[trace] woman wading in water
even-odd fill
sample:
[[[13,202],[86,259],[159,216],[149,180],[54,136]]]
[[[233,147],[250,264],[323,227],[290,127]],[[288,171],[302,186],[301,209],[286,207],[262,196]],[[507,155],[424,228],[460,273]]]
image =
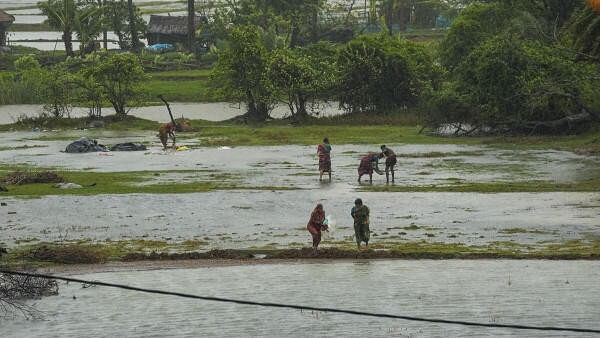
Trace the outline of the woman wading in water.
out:
[[[324,224],[325,218],[325,212],[322,204],[318,203],[312,213],[309,221],[307,225],[307,229],[312,236],[313,249],[316,251],[321,240],[322,235],[322,231],[325,231],[329,228]]]
[[[327,137],[323,139],[323,143],[318,145],[317,154],[319,159],[319,163],[320,181],[322,181],[323,173],[327,172],[329,177],[329,181],[331,181],[331,159],[330,155],[332,148]]]

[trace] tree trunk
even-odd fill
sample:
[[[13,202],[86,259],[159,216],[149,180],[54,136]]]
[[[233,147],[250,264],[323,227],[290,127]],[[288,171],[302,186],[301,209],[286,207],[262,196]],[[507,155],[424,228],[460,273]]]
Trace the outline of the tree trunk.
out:
[[[63,39],[65,46],[65,51],[67,56],[71,56],[75,55],[73,53],[72,36],[72,33],[70,29],[65,29],[63,33]]]
[[[129,24],[129,28],[131,36],[131,49],[133,50],[137,50],[139,46],[139,40],[138,38],[136,24],[135,19],[135,15],[133,3],[133,0],[128,0],[128,8]]]
[[[108,36],[106,27],[104,27],[103,30],[103,47],[104,49],[108,49]],[[102,5],[102,7],[104,19],[106,19],[106,0],[103,0]],[[103,23],[106,24],[106,23],[107,22]]]
[[[193,52],[194,50],[195,27],[195,8],[194,0],[188,0],[188,11],[187,34],[187,44],[188,50]]]
[[[246,93],[248,110],[246,114],[247,118],[252,121],[258,122],[262,122],[266,121],[269,117],[269,109],[268,105],[262,102],[257,102],[249,89]]]

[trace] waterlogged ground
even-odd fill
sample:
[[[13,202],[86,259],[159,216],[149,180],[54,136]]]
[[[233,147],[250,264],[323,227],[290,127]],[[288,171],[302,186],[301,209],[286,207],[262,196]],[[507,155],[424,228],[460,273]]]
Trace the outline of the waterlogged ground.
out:
[[[175,102],[170,104],[173,114],[177,118],[182,116],[189,119],[199,119],[211,121],[221,121],[230,119],[243,114],[245,109],[242,105],[222,102],[210,103],[179,103]],[[32,104],[23,104],[19,105],[0,105],[0,124],[10,124],[16,122],[20,116],[35,117],[43,112],[43,106]],[[164,105],[157,106],[147,106],[134,108],[129,112],[137,117],[160,122],[169,122],[169,115]],[[318,106],[319,116],[333,116],[345,113],[334,103],[322,103]],[[271,113],[272,118],[281,118],[289,115],[289,108],[284,105],[277,105]],[[85,117],[89,115],[89,109],[82,107],[73,107],[70,113],[70,117]],[[103,108],[103,115],[106,116],[116,114],[113,108]]]
[[[74,196],[50,196],[33,199],[2,197],[7,206],[1,208],[0,230],[3,234],[1,241],[8,245],[67,240],[154,240],[175,242],[195,239],[202,249],[219,248],[254,248],[307,246],[309,238],[305,229],[310,212],[316,203],[323,202],[327,213],[336,220],[336,227],[325,239],[324,245],[352,244],[353,230],[349,211],[355,198],[361,197],[372,210],[373,242],[392,245],[415,241],[507,246],[517,245],[538,246],[574,240],[597,240],[600,236],[600,195],[595,192],[493,193],[412,192],[411,187],[450,187],[462,184],[529,182],[533,181],[567,183],[599,177],[599,159],[564,151],[544,150],[510,150],[486,146],[390,144],[400,156],[395,187],[406,187],[408,192],[369,192],[372,187],[386,187],[384,177],[376,175],[374,185],[358,184],[356,170],[360,154],[377,150],[376,145],[333,145],[334,181],[319,183],[313,146],[233,147],[202,147],[203,139],[185,139],[191,150],[179,152],[163,151],[157,147],[153,133],[105,132],[91,134],[106,144],[129,141],[149,143],[150,149],[144,152],[99,154],[67,154],[61,152],[70,139],[77,139],[83,132],[73,131],[68,133],[0,133],[0,162],[4,165],[25,165],[95,172],[137,172],[135,186],[162,185],[202,182],[216,182],[228,188],[208,192],[185,194],[145,194]]]
[[[201,295],[270,302],[277,302],[454,320],[464,320],[488,323],[548,326],[564,326],[597,329],[600,322],[600,263],[588,261],[420,261],[375,261],[272,265],[257,265],[162,271],[132,271],[99,273],[77,276],[82,278]],[[237,337],[244,336],[267,337],[475,337],[595,337],[590,334],[493,329],[434,324],[282,309],[262,308],[168,297],[99,287],[84,288],[71,283],[60,285],[60,295],[36,301],[36,306],[47,312],[45,321],[24,321],[19,319],[2,323],[0,330],[2,337],[162,337],[167,336],[190,337]]]

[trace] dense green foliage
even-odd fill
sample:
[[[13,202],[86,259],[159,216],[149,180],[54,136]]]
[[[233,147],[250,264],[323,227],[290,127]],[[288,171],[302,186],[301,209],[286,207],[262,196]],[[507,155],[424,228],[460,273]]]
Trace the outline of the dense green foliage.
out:
[[[415,106],[421,98],[429,95],[434,86],[437,75],[433,60],[422,46],[397,37],[391,37],[385,34],[361,36],[349,42],[340,52],[337,61],[339,68],[340,78],[338,91],[340,104],[347,110],[351,112],[393,112],[403,108]]]
[[[584,130],[600,121],[600,15],[589,8],[583,0],[434,0],[430,1],[400,0],[368,1],[364,10],[323,1],[241,0],[205,9],[212,14],[196,36],[211,44],[204,55],[177,53],[166,55],[140,53],[144,65],[154,76],[147,82],[140,64],[134,57],[92,53],[88,59],[86,44],[96,41],[103,30],[114,30],[123,49],[132,49],[129,1],[49,0],[40,4],[53,26],[74,34],[85,43],[80,56],[59,64],[23,59],[16,63],[17,71],[0,74],[0,103],[46,103],[47,111],[58,116],[66,115],[73,101],[90,107],[98,116],[102,105],[110,103],[120,115],[140,98],[150,101],[159,94],[166,94],[170,100],[199,101],[224,99],[245,104],[248,110],[244,120],[265,121],[276,104],[286,104],[295,122],[307,122],[310,114],[318,115],[321,102],[336,102],[349,113],[410,115],[433,128],[451,124],[467,129],[507,133],[569,133]],[[455,18],[441,43],[409,41],[401,37],[416,27],[433,27],[450,18]],[[187,69],[200,64],[209,68],[214,61],[211,76],[186,77],[186,84],[159,76],[162,69]],[[143,34],[142,24],[133,35]]]
[[[0,76],[0,103],[12,103],[11,99],[19,99],[18,103],[43,103],[45,111],[55,117],[68,116],[73,103],[83,104],[90,107],[92,115],[100,115],[101,107],[107,102],[111,104],[119,116],[127,113],[129,107],[136,105],[143,96],[140,90],[141,82],[147,78],[137,56],[129,53],[118,54],[93,53],[84,58],[70,58],[66,61],[49,67],[42,67],[33,56],[23,56],[15,61],[15,72],[5,73]]]
[[[246,103],[248,110],[248,117],[254,120],[262,121],[268,118],[269,112],[274,101],[264,80],[267,64],[267,58],[268,52],[258,27],[248,26],[240,26],[232,29],[229,36],[228,47],[219,53],[219,59],[214,72],[214,78],[220,82],[222,90],[230,92],[230,97],[237,98]]]
[[[597,36],[584,35],[594,31],[593,16],[600,17],[587,8],[577,9],[582,4],[576,1],[546,2],[531,1],[526,3],[496,2],[488,4],[478,3],[470,5],[455,21],[445,39],[440,45],[440,61],[450,72],[444,88],[434,99],[428,118],[430,126],[437,126],[449,123],[506,132],[547,132],[552,133],[577,132],[588,127],[600,118],[595,107],[600,90],[598,86],[600,75],[598,67],[588,62],[591,56],[582,57],[578,50],[593,53],[594,40]],[[569,19],[575,11],[573,18],[574,23],[569,23]],[[555,18],[554,23],[550,23],[551,16]]]

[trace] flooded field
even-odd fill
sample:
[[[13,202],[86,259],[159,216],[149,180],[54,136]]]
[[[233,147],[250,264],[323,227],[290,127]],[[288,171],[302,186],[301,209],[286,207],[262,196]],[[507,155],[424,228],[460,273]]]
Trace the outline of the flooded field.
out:
[[[169,103],[175,117],[179,117],[183,116],[189,119],[199,119],[211,121],[223,121],[244,114],[245,110],[244,106],[224,102],[210,103],[176,103]],[[43,105],[0,105],[0,124],[8,124],[13,123],[21,116],[34,117],[43,112]],[[162,122],[169,122],[169,116],[166,110],[165,106],[149,106],[134,108],[129,113],[141,118]],[[320,104],[319,111],[320,116],[333,116],[345,113],[334,103]],[[289,108],[283,105],[279,105],[272,111],[271,116],[274,118],[281,118],[289,115]],[[71,117],[87,117],[90,109],[82,107],[74,107],[71,113]],[[110,108],[103,108],[103,115],[115,115],[114,109]]]
[[[597,329],[600,321],[600,262],[496,261],[422,261],[374,261],[241,266],[161,271],[128,271],[90,274],[76,277],[172,291],[258,301],[277,302],[324,307],[331,307],[384,313],[489,323],[579,327]],[[262,308],[152,295],[99,287],[83,288],[78,284],[60,285],[60,295],[36,301],[36,306],[46,312],[46,321],[7,321],[0,326],[0,334],[6,338],[37,337],[162,337],[167,336],[190,337],[237,337],[242,336],[265,337],[363,337],[367,336],[386,337],[589,337],[594,335],[562,332],[544,332],[478,328],[413,322],[281,309]]]
[[[6,235],[2,240],[9,245],[46,241],[73,240],[115,240],[148,239],[167,241],[199,240],[204,248],[235,248],[305,246],[309,240],[305,227],[311,210],[317,202],[323,202],[327,213],[337,219],[338,225],[325,241],[325,246],[341,242],[352,243],[353,229],[349,211],[355,198],[361,197],[372,210],[373,242],[390,243],[417,241],[490,245],[496,243],[534,245],[595,238],[600,234],[600,196],[596,193],[505,193],[501,194],[433,192],[367,192],[369,185],[356,182],[356,170],[360,154],[376,150],[376,145],[333,145],[334,182],[319,182],[314,146],[228,147],[201,147],[203,139],[184,140],[193,149],[181,152],[163,151],[159,149],[152,133],[108,132],[91,133],[105,144],[130,141],[151,143],[151,149],[145,152],[100,154],[62,154],[68,140],[52,140],[53,135],[76,139],[85,131],[74,131],[65,133],[2,133],[0,141],[7,149],[0,152],[0,163],[7,165],[27,165],[93,172],[142,172],[140,185],[191,182],[220,182],[233,188],[209,192],[188,194],[144,194],[77,196],[49,196],[36,199],[2,198],[8,205],[0,210],[4,214],[12,212],[0,221],[0,228]],[[509,150],[483,146],[390,144],[400,157],[395,185],[404,186],[454,185],[457,181],[475,183],[532,181],[571,182],[599,176],[599,159],[563,151],[543,150]],[[375,174],[375,186],[385,185],[385,179]]]

